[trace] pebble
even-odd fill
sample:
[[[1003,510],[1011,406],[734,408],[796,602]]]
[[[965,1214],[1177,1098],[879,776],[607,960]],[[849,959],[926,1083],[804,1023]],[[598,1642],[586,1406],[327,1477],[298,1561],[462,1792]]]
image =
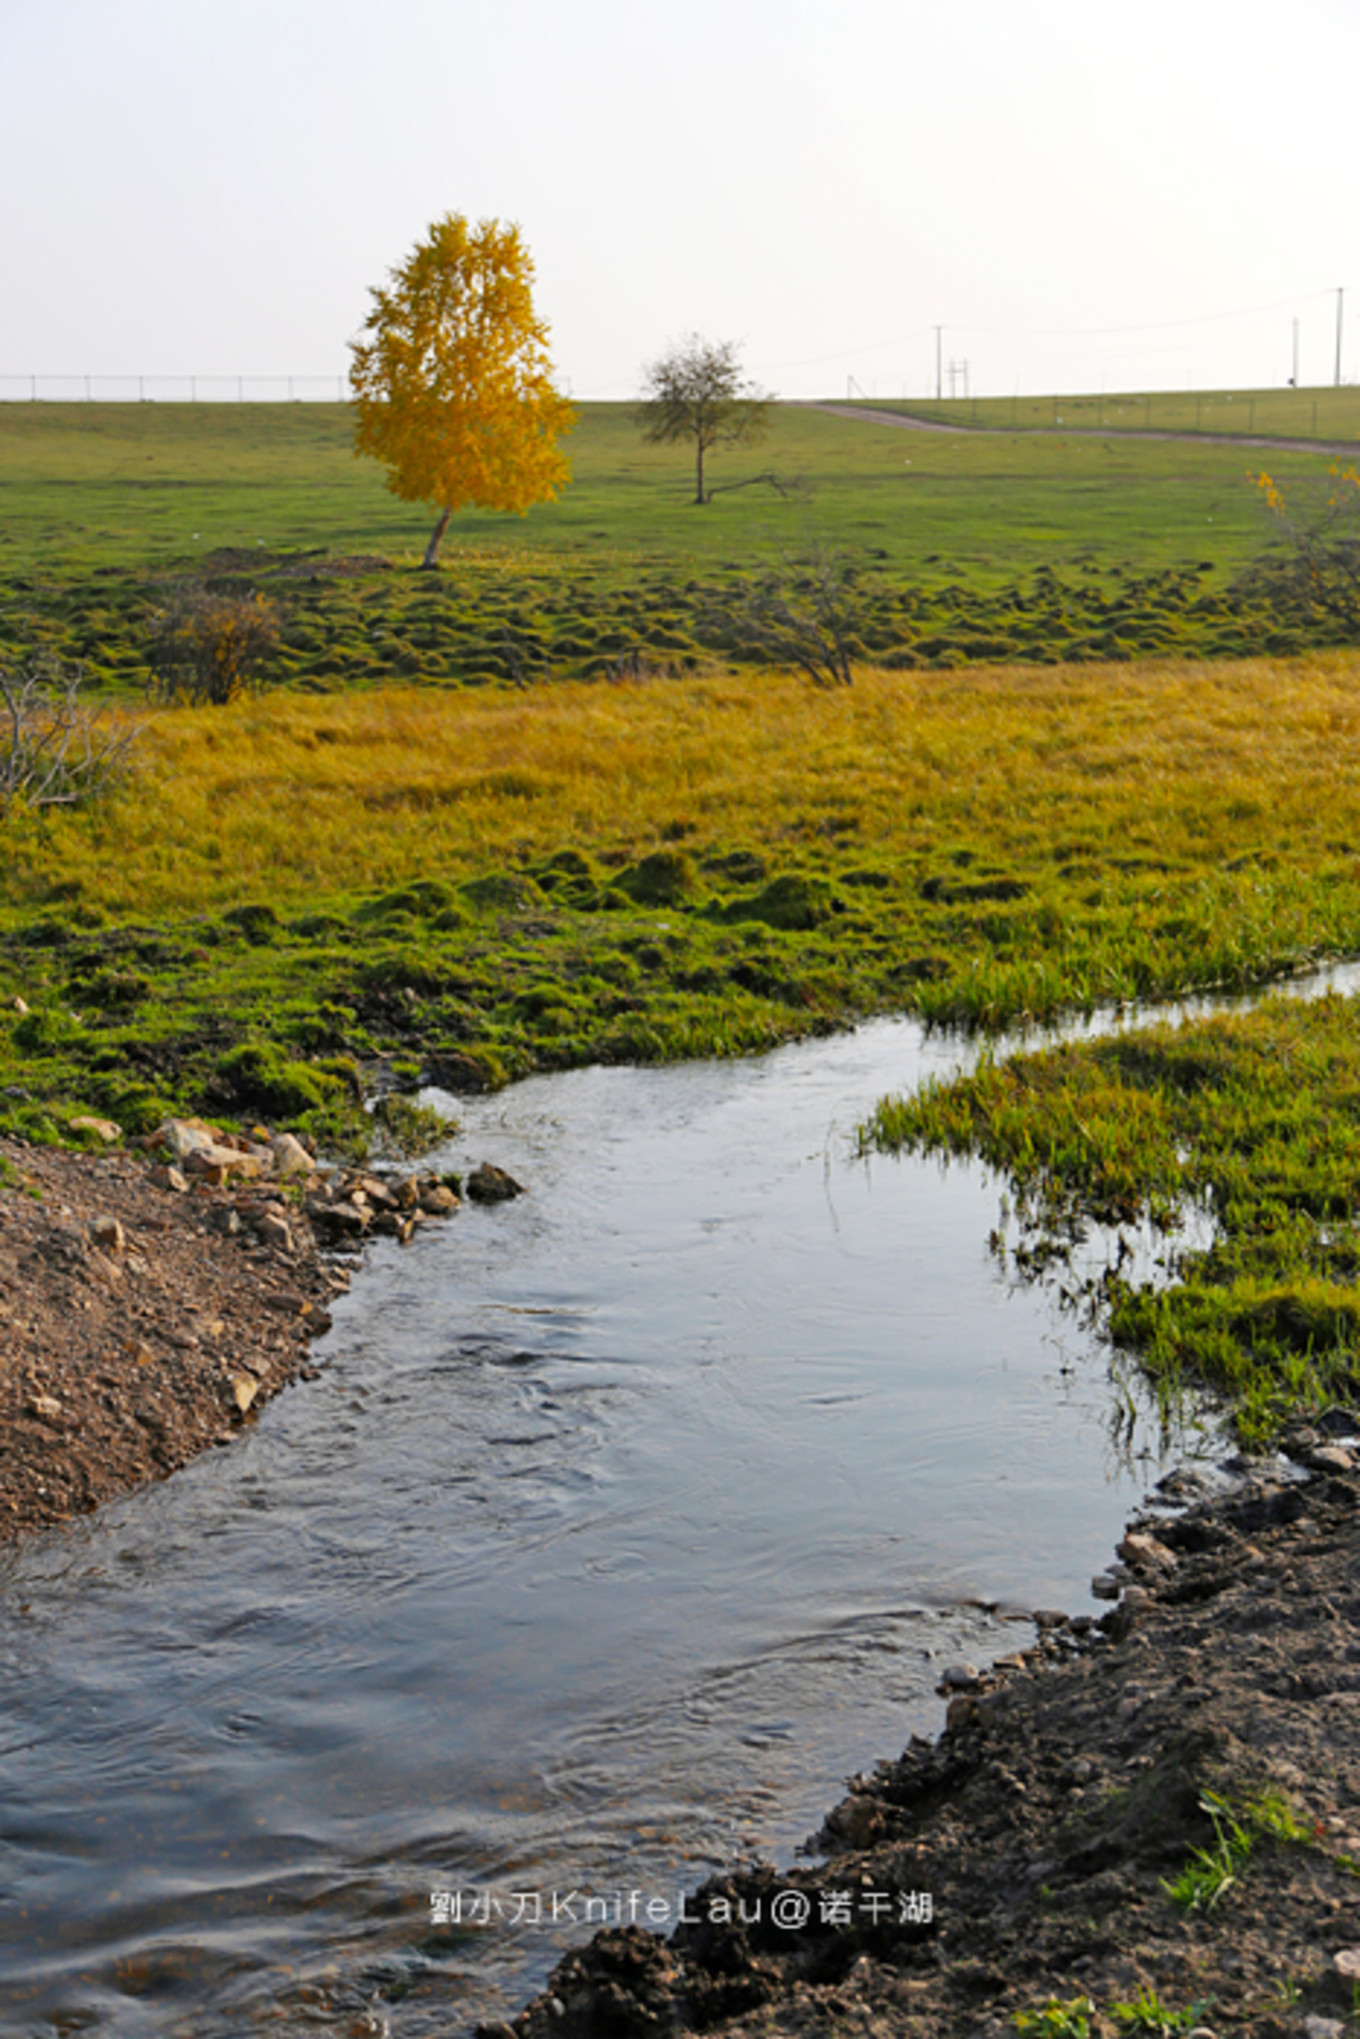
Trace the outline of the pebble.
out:
[[[975,1688],[980,1681],[980,1674],[976,1666],[968,1663],[957,1663],[946,1668],[942,1674],[941,1685],[947,1691],[966,1691]]]
[[[121,1254],[126,1247],[126,1235],[121,1222],[113,1216],[100,1216],[91,1223],[91,1235],[93,1242],[105,1252]]]

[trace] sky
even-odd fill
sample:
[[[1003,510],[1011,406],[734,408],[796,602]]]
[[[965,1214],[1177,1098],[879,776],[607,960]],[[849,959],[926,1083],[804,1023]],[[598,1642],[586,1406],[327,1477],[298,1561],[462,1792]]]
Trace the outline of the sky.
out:
[[[1351,89],[1360,69],[1360,5],[1342,0],[696,0],[190,0],[1,0],[0,396],[80,394],[89,375],[95,395],[186,394],[166,378],[200,377],[199,395],[234,395],[238,378],[297,378],[297,395],[334,395],[375,286],[444,212],[517,221],[536,261],[536,294],[562,384],[579,398],[636,396],[645,364],[690,332],[738,343],[747,374],[779,396],[931,396],[937,385],[977,393],[1279,386],[1292,375],[1296,325],[1300,382],[1334,380],[1338,289],[1345,291],[1341,376],[1360,378],[1360,177],[1355,173]]]

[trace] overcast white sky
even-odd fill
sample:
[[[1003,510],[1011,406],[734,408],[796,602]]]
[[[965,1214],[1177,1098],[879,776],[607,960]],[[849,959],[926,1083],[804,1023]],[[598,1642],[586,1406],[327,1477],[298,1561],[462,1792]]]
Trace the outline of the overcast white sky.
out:
[[[1332,381],[1337,285],[1348,289],[1344,378],[1360,377],[1360,180],[1355,161],[1353,94],[1360,67],[1360,6],[1351,0],[610,0],[1,0],[0,376],[341,375],[374,285],[443,211],[518,220],[532,251],[558,369],[578,396],[634,395],[642,362],[688,330],[740,341],[748,370],[783,395],[930,392],[940,322],[945,363],[967,359],[974,392],[1281,384],[1289,375],[1296,316],[1304,383]]]

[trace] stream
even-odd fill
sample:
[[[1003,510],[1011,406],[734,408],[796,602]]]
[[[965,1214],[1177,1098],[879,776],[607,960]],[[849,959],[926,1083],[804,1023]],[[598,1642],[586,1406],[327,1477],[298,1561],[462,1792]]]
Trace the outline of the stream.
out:
[[[850,1157],[853,1128],[883,1093],[960,1065],[966,1046],[887,1019],[748,1061],[559,1073],[465,1105],[444,1166],[494,1159],[528,1185],[528,1196],[372,1249],[317,1353],[321,1375],[276,1399],[233,1447],[0,1559],[0,2032],[49,2035],[450,2034],[514,2013],[565,1946],[589,1936],[583,1910],[640,1894],[672,1904],[717,1867],[795,1856],[854,1772],[942,1723],[941,1670],[1029,1644],[1035,1606],[1094,1611],[1089,1582],[1164,1465],[1222,1449],[1210,1427],[1168,1441],[1110,1380],[1107,1358],[1043,1290],[1011,1286],[987,1249],[1000,1191],[977,1167]],[[1350,969],[1296,987],[1350,989]]]

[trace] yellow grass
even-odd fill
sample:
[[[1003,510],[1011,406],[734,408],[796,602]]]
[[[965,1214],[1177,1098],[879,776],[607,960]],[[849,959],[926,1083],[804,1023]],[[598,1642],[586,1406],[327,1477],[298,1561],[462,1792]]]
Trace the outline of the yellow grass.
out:
[[[1004,862],[1130,855],[1184,869],[1260,852],[1305,865],[1349,855],[1360,839],[1360,654],[1320,653],[1286,660],[964,670],[961,674],[860,672],[852,689],[820,692],[789,676],[759,674],[622,684],[566,684],[523,692],[391,690],[344,696],[277,694],[229,709],[164,709],[149,717],[141,778],[103,815],[11,823],[6,898],[19,907],[62,885],[116,914],[157,915],[259,896],[290,907],[429,874],[458,878],[569,846],[634,855],[667,839],[694,848],[819,843],[844,861],[922,855],[963,845]]]

